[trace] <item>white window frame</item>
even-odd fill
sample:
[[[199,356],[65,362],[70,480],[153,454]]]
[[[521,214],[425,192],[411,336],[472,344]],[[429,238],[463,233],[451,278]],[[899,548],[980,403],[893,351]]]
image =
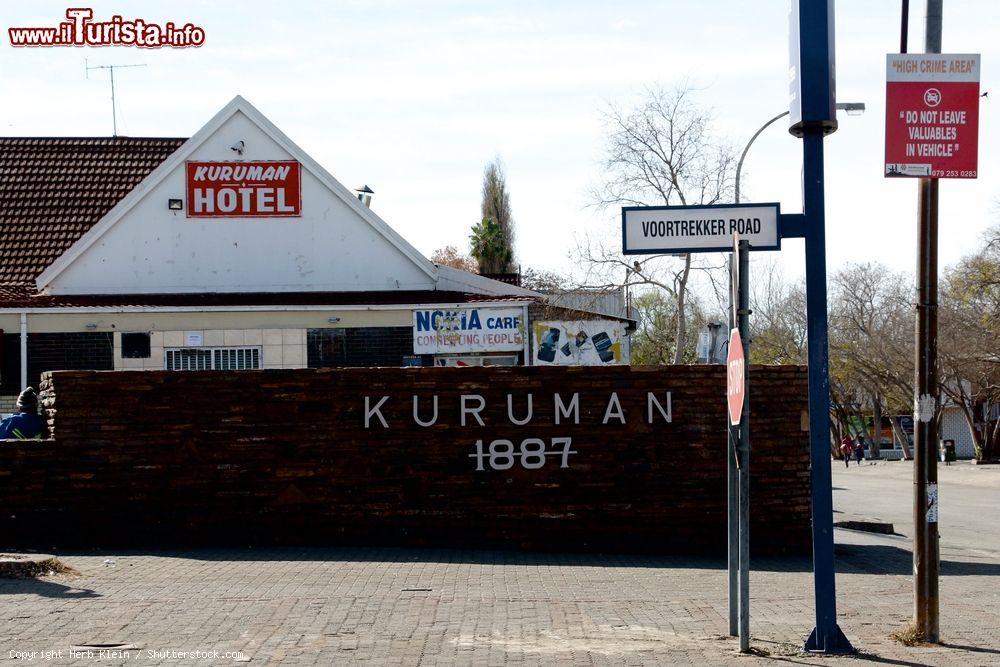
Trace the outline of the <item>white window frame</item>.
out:
[[[262,346],[226,346],[224,347],[172,347],[164,349],[164,369],[180,371],[197,370],[256,370],[262,368]],[[186,353],[190,356],[207,356],[206,363],[189,364],[185,367],[171,368],[171,360],[176,355]],[[235,361],[236,366],[229,366],[230,359]],[[242,356],[243,367],[238,366],[241,362],[240,356]]]

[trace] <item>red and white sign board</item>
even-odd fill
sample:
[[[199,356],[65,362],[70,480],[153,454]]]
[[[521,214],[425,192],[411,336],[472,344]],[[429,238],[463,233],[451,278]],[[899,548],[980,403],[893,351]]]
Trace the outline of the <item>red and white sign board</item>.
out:
[[[734,328],[731,333],[727,358],[727,398],[730,421],[733,426],[739,425],[741,418],[745,395],[745,360],[741,338],[738,329]]]
[[[301,217],[301,174],[300,163],[296,161],[244,161],[210,162],[188,161],[186,165],[187,195],[187,217]]]
[[[887,59],[885,177],[977,178],[978,144],[980,55],[976,54],[888,54]]]

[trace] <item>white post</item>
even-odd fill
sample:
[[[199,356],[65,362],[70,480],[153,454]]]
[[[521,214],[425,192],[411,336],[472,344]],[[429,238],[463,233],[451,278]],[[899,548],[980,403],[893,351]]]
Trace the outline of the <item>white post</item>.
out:
[[[27,386],[27,362],[28,358],[27,351],[27,338],[28,334],[27,319],[27,312],[20,312],[20,383],[22,392]]]

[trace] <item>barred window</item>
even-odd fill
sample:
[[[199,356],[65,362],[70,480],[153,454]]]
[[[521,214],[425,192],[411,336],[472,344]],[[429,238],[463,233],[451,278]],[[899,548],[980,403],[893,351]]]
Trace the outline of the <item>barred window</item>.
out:
[[[231,348],[169,348],[165,350],[165,369],[170,370],[227,370],[260,369],[261,347],[233,347]]]

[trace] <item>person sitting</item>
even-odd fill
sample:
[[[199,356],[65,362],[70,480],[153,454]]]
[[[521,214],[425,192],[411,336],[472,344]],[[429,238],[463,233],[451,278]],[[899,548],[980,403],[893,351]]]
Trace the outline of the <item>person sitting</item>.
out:
[[[17,413],[5,419],[0,422],[0,439],[41,439],[46,431],[46,421],[37,414],[38,398],[33,388],[28,387],[18,396],[16,404]]]

